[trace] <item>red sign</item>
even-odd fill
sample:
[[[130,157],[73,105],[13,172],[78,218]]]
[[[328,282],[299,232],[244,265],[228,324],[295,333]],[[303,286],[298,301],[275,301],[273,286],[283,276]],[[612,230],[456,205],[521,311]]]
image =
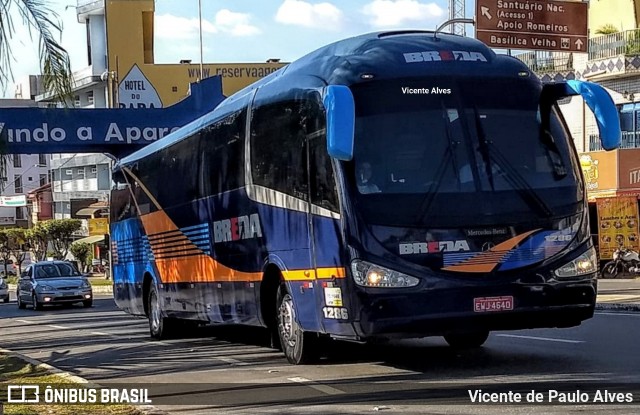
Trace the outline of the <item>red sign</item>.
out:
[[[478,0],[476,4],[476,38],[482,41],[491,47],[507,49],[536,49],[552,51],[581,52],[587,52],[587,2],[545,0],[532,2],[528,1]]]

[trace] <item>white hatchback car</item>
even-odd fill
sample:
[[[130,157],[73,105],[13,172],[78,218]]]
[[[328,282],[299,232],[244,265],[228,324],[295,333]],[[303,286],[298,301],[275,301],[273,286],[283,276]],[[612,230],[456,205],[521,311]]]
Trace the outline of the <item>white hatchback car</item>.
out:
[[[7,275],[17,275],[17,268],[13,260],[9,259],[6,266]],[[0,260],[0,274],[5,274],[5,267],[4,260]]]

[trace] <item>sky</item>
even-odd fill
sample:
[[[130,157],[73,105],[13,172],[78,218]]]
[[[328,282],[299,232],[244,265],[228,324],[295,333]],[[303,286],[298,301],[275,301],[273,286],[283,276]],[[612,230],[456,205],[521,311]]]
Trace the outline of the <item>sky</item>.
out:
[[[230,63],[263,62],[271,58],[278,58],[285,62],[290,62],[324,45],[344,38],[375,31],[394,29],[422,29],[433,30],[448,18],[448,0],[202,0],[204,63]],[[155,63],[176,63],[183,59],[190,59],[195,63],[200,61],[198,25],[198,0],[156,0],[155,15]],[[73,71],[87,67],[85,27],[76,20],[75,0],[44,0],[58,16],[63,26],[61,42],[70,54]],[[13,50],[14,60],[11,66],[15,80],[39,73],[38,48],[19,19],[15,18],[13,38],[10,44]],[[12,97],[14,89],[12,81],[0,93],[5,97]],[[467,0],[466,17],[473,17],[475,4]],[[473,27],[467,24],[467,33],[473,32]]]

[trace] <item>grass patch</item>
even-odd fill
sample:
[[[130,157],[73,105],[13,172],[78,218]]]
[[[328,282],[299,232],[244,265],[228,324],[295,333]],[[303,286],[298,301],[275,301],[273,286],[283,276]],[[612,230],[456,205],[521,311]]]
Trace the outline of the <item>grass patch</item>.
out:
[[[132,406],[124,405],[80,404],[66,405],[54,404],[4,404],[4,415],[44,415],[48,414],[63,415],[75,415],[79,414],[88,415],[142,415],[144,413]],[[0,353],[0,383],[7,384],[40,384],[40,397],[47,384],[51,385],[72,384],[80,388],[82,384],[75,384],[70,380],[48,372],[16,357]],[[1,393],[5,394],[7,389],[3,385]]]
[[[9,285],[10,284],[17,284],[18,278],[18,276],[8,276],[7,278],[3,277]]]

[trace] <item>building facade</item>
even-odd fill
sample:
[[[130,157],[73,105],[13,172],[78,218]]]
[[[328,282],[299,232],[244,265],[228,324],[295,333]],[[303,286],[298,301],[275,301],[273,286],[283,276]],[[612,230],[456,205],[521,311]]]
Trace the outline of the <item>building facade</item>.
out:
[[[518,56],[534,70],[543,81],[549,82],[576,79],[598,83],[607,89],[618,108],[622,131],[622,143],[620,149],[608,152],[602,150],[595,121],[581,98],[575,97],[562,103],[561,107],[573,136],[578,150],[589,196],[592,233],[598,234],[597,199],[616,197],[630,197],[640,198],[640,0],[599,0],[589,2],[589,48],[587,53],[530,52]]]

